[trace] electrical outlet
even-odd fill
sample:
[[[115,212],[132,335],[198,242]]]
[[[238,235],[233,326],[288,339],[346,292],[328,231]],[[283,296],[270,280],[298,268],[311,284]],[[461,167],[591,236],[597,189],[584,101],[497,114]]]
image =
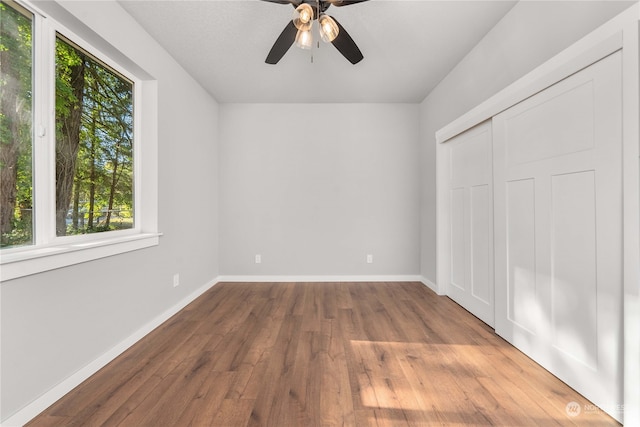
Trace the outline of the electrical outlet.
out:
[[[373,263],[373,255],[371,254],[367,254],[366,257],[366,263],[370,264]]]
[[[173,275],[173,287],[175,287],[179,286],[180,282],[180,278],[178,273],[177,273]]]
[[[255,262],[256,264],[260,264],[261,262],[261,256],[260,254],[256,254],[255,257]]]

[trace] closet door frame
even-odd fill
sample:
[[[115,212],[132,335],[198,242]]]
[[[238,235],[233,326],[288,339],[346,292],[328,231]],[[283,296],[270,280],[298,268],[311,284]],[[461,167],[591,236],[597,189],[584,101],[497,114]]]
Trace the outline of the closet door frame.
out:
[[[448,183],[450,156],[446,141],[475,126],[542,90],[617,51],[622,50],[623,119],[622,140],[623,226],[623,289],[624,407],[623,422],[627,425],[640,425],[640,322],[640,112],[640,5],[634,5],[627,10],[489,99],[443,128],[436,133],[436,236],[437,261],[436,286],[438,294],[446,294],[448,281],[447,272],[450,265],[450,230],[448,194]]]

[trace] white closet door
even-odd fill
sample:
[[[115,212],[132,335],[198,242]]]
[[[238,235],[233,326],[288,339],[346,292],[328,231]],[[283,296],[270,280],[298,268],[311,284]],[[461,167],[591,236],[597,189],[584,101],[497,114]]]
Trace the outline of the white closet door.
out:
[[[494,166],[496,289],[496,332],[602,408],[611,413],[622,400],[622,215],[621,56],[620,51],[605,58],[496,116],[493,121],[494,141]]]
[[[490,326],[494,326],[493,283],[493,230],[492,167],[492,147],[491,122],[489,121],[458,136],[447,142],[450,152],[450,209],[450,270],[447,295]]]

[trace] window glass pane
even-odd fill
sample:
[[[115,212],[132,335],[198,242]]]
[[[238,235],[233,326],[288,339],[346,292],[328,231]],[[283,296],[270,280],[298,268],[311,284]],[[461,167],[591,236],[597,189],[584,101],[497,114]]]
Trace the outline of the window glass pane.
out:
[[[32,18],[23,8],[15,7],[6,2],[0,2],[0,224],[1,228],[0,247],[28,245],[33,243],[32,180]]]
[[[56,41],[56,231],[59,236],[133,228],[133,84],[59,35]]]

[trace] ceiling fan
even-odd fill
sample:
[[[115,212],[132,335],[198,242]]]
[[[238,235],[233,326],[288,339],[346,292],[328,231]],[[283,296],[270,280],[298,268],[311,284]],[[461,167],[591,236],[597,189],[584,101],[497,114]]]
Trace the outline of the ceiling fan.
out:
[[[332,43],[341,54],[354,65],[364,59],[361,51],[351,37],[338,21],[324,12],[331,6],[341,7],[363,2],[368,0],[261,0],[268,2],[282,4],[291,4],[295,9],[293,18],[284,29],[273,45],[265,61],[269,64],[276,64],[294,43],[304,49],[311,49],[313,38],[311,32],[313,21],[318,21],[320,35],[323,41]]]

